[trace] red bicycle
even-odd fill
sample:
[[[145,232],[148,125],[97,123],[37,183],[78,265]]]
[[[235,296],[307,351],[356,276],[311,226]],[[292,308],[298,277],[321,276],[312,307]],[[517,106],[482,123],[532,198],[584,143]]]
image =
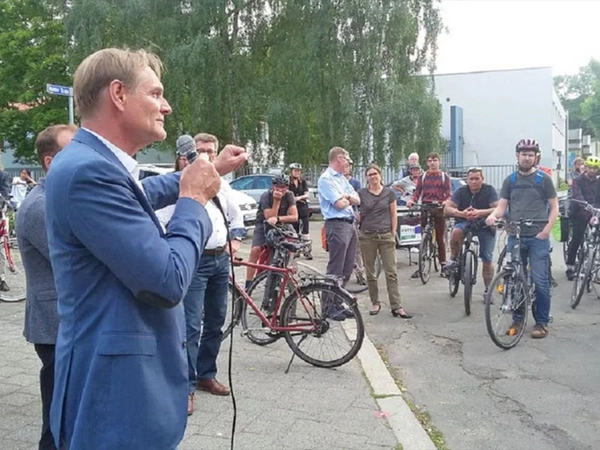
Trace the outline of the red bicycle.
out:
[[[26,296],[26,282],[25,273],[20,253],[18,248],[16,236],[11,235],[9,216],[14,218],[14,211],[8,200],[1,198],[2,204],[0,222],[0,301],[5,302],[19,302],[25,300]]]
[[[326,276],[309,276],[300,279],[300,284],[296,278],[297,271],[295,267],[278,267],[273,265],[257,264],[237,259],[232,263],[236,266],[251,267],[262,271],[261,276],[256,278],[247,293],[239,284],[232,282],[230,286],[232,295],[233,315],[229,328],[233,329],[238,323],[242,324],[242,333],[254,342],[263,345],[273,342],[283,336],[294,354],[310,364],[328,368],[340,366],[351,360],[360,350],[364,337],[364,324],[355,298],[340,286],[339,280]],[[283,249],[295,253],[301,251],[301,244],[283,240],[274,247],[276,251]],[[258,289],[259,284],[267,288],[263,290]]]

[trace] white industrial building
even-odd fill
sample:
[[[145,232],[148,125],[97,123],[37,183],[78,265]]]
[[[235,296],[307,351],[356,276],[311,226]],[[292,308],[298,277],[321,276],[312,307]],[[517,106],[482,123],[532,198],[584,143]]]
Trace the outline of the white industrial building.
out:
[[[520,138],[532,138],[539,141],[542,149],[542,165],[552,168],[556,172],[559,168],[564,171],[566,114],[554,89],[552,70],[549,66],[536,68],[445,74],[434,75],[436,95],[442,106],[442,132],[457,154],[454,158],[454,165],[464,167],[478,165],[504,165],[515,163],[515,146]]]

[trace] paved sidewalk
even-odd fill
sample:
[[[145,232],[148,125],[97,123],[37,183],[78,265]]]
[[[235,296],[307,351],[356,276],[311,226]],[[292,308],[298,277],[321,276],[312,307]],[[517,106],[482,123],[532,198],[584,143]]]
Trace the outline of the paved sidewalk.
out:
[[[296,358],[288,375],[283,373],[292,354],[283,339],[265,348],[253,345],[236,330],[233,345],[233,385],[236,396],[238,411],[235,450],[307,450],[336,449],[361,450],[396,449],[397,442],[386,418],[380,416],[377,404],[364,377],[357,358],[341,368],[331,370],[315,368]],[[22,336],[24,303],[14,304],[0,303],[0,430],[0,450],[31,450],[36,448],[41,425],[41,403],[39,399],[38,376],[40,365],[32,345],[28,345]],[[189,419],[186,434],[179,450],[214,450],[229,449],[233,408],[230,397],[217,397],[201,392],[196,393],[196,411]],[[224,344],[219,361],[219,379],[226,383],[228,341]]]

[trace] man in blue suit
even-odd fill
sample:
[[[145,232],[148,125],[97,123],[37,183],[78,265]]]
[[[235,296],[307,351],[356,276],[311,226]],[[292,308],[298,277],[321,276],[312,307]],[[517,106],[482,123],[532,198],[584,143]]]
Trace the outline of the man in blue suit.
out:
[[[49,417],[54,381],[54,365],[55,345],[58,326],[57,299],[49,253],[45,222],[45,178],[41,178],[33,189],[22,202],[17,215],[16,226],[19,231],[17,238],[26,276],[27,290],[24,329],[24,335],[28,343],[32,343],[42,364],[40,372],[40,388],[42,404],[42,430],[38,450],[56,450],[50,428]],[[70,142],[77,129],[74,125],[55,125],[47,128],[38,134],[35,144],[39,161],[44,171],[47,172],[54,156]]]
[[[139,184],[137,162],[132,158],[139,150],[155,141],[165,139],[164,120],[171,112],[160,81],[161,63],[155,55],[140,51],[105,49],[88,56],[74,73],[74,94],[81,127],[71,143],[54,159],[46,184],[46,221],[51,260],[54,271],[60,322],[56,346],[54,395],[51,410],[51,427],[57,446],[75,450],[83,449],[174,450],[182,439],[186,424],[188,386],[184,313],[181,301],[187,290],[212,227],[204,206],[220,189],[220,176],[238,167],[247,158],[240,147],[226,146],[212,164],[200,158],[180,173],[148,178]],[[164,233],[153,211],[174,203],[176,210]]]

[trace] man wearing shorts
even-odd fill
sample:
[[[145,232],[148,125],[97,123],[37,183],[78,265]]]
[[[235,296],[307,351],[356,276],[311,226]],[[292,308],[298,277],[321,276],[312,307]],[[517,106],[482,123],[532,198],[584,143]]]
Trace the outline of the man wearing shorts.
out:
[[[493,253],[495,242],[495,233],[493,228],[485,228],[485,218],[492,213],[498,202],[498,195],[496,189],[491,185],[484,183],[484,177],[481,168],[473,167],[468,169],[467,176],[467,185],[461,187],[455,191],[445,207],[444,211],[446,215],[455,217],[455,226],[452,231],[450,243],[451,251],[450,259],[444,268],[446,272],[455,267],[459,263],[456,259],[463,243],[465,226],[470,222],[475,222],[475,234],[479,241],[479,256],[482,261],[482,273],[486,291],[492,280],[494,272],[493,262]]]

